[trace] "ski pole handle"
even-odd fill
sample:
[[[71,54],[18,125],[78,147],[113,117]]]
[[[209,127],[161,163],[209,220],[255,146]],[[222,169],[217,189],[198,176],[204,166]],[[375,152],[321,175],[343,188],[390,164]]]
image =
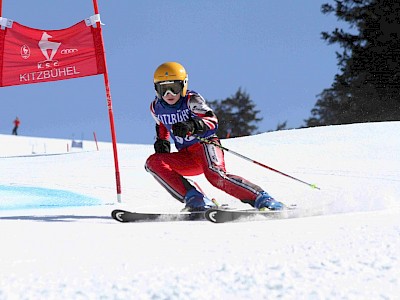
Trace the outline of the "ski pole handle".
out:
[[[254,160],[234,151],[227,148],[219,144],[205,138],[200,137],[196,135],[192,135],[194,136],[199,140],[204,143],[210,144],[215,146],[223,150],[231,153],[243,159],[251,162],[265,168],[282,175],[307,185],[311,187],[312,188],[320,190],[320,188],[315,184],[311,184],[294,177],[264,164]]]

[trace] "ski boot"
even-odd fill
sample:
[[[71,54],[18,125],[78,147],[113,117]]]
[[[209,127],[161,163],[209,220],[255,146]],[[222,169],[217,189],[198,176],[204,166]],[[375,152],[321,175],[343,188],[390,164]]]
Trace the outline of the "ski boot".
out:
[[[283,210],[285,206],[284,205],[283,203],[279,202],[274,199],[269,195],[265,192],[261,192],[257,197],[254,204],[254,207],[261,211],[269,209],[270,210]]]
[[[186,205],[184,209],[182,211],[194,212],[198,212],[205,211],[210,208],[216,206],[213,201],[209,199],[204,195],[197,190],[193,188],[193,189],[189,190],[185,196],[184,201]]]

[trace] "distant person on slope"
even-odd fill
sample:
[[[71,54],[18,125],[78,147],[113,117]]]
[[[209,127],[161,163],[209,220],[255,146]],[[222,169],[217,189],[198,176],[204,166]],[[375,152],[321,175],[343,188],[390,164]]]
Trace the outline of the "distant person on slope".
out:
[[[258,186],[241,177],[227,173],[226,171],[223,151],[215,145],[202,143],[196,136],[208,139],[216,143],[220,143],[216,133],[218,125],[217,117],[201,95],[193,91],[188,91],[188,76],[183,66],[175,62],[168,62],[159,66],[154,73],[154,85],[156,96],[150,107],[151,113],[156,122],[156,140],[154,145],[155,153],[148,158],[145,165],[146,170],[175,198],[185,204],[185,211],[202,211],[216,205],[205,196],[198,187],[189,182],[184,176],[192,176],[203,174],[211,184],[227,193],[256,208],[262,210],[266,209],[277,210],[283,209],[283,204],[275,200],[266,192]],[[170,153],[170,138],[171,136],[178,151]]]
[[[12,122],[14,123],[14,127],[12,131],[12,135],[18,135],[17,131],[19,127],[20,123],[20,121],[18,117],[16,117],[16,119]]]

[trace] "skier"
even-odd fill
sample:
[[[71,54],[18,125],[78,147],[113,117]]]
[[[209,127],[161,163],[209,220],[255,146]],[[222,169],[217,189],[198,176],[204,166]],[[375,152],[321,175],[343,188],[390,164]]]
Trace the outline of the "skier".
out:
[[[12,131],[12,135],[18,135],[17,131],[19,127],[20,123],[20,121],[18,117],[16,117],[16,119],[12,122],[14,123],[14,127]]]
[[[154,72],[154,84],[156,95],[150,106],[151,113],[156,122],[156,140],[154,144],[155,153],[148,158],[145,165],[146,170],[175,198],[185,204],[185,211],[203,211],[216,205],[204,195],[199,187],[188,180],[183,176],[193,176],[203,174],[211,184],[242,201],[260,210],[280,210],[284,208],[283,204],[275,200],[266,192],[258,186],[239,176],[230,174],[226,171],[223,151],[217,146],[200,142],[196,136],[208,139],[216,143],[220,143],[216,133],[218,125],[218,119],[212,110],[206,103],[203,97],[194,91],[188,90],[188,75],[184,67],[176,62],[168,62],[161,64]],[[178,152],[171,152],[169,138],[172,137]]]

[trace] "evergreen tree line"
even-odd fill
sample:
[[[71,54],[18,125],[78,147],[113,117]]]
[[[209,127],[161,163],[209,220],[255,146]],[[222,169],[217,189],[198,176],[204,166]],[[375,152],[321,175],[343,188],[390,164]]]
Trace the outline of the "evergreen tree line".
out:
[[[400,23],[400,2],[385,0],[344,0],[335,2],[335,6],[328,4],[322,5],[322,14],[335,13],[338,19],[347,22],[354,33],[350,33],[337,28],[332,33],[322,32],[322,38],[330,44],[339,44],[343,49],[343,53],[336,53],[341,74],[337,74],[331,87],[322,91],[317,102],[311,112],[312,116],[306,120],[306,126],[313,126],[362,122],[400,120],[400,32],[398,28]]]
[[[329,44],[339,44],[343,53],[336,52],[340,74],[335,75],[334,80],[330,88],[324,89],[317,97],[317,101],[311,112],[311,117],[304,120],[304,127],[379,121],[389,121],[400,120],[400,32],[398,28],[400,21],[400,2],[387,0],[335,0],[334,4],[325,4],[320,8],[323,14],[334,13],[339,20],[347,22],[352,32],[346,32],[342,29],[337,28],[331,32],[322,32],[321,37]],[[240,89],[232,96],[220,101],[208,101],[220,120],[218,133],[220,137],[235,137],[254,134],[258,129],[257,123],[263,120],[259,115],[260,111],[255,109],[255,105],[248,94]],[[286,129],[286,122],[277,125],[276,130]]]

